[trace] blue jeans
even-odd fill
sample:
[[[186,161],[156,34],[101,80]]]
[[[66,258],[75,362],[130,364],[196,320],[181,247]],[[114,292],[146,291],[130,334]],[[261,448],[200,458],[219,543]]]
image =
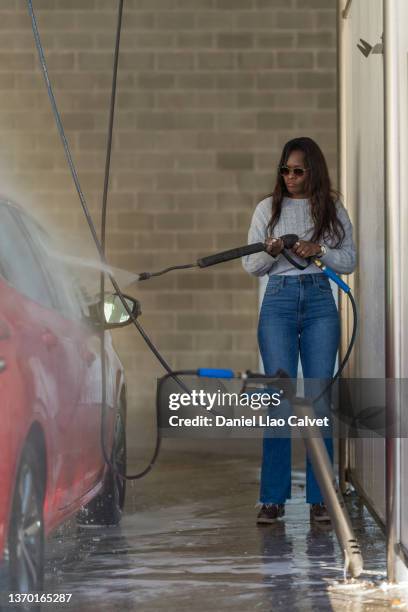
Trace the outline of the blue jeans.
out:
[[[311,398],[317,395],[317,386],[322,385],[322,379],[329,379],[333,376],[340,335],[339,316],[328,278],[321,273],[294,276],[270,275],[261,308],[258,329],[258,340],[265,373],[271,375],[279,368],[285,370],[293,380],[297,378],[298,361],[300,356],[305,382],[305,396]],[[264,436],[260,494],[260,503],[284,503],[291,495],[291,439],[284,437],[270,437]],[[306,502],[311,503],[319,503],[323,500],[309,460],[307,458],[306,483]],[[328,398],[324,397],[314,406],[318,416],[329,415]],[[325,435],[325,444],[333,462],[333,437]]]

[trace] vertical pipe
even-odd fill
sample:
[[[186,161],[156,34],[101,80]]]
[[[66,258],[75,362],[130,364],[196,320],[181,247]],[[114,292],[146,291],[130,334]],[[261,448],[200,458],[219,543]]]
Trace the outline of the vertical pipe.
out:
[[[400,506],[400,444],[393,427],[395,423],[399,423],[400,409],[400,399],[396,382],[401,376],[401,350],[400,345],[401,331],[401,294],[400,263],[396,253],[395,245],[400,243],[399,229],[400,225],[400,152],[399,129],[398,46],[398,32],[397,3],[393,0],[384,0],[384,96],[385,124],[384,131],[385,153],[385,280],[386,288],[385,297],[386,365],[386,378],[392,381],[387,385],[386,408],[387,429],[386,444],[386,518],[387,540],[387,567],[388,579],[392,582],[397,580],[398,553],[400,536],[399,514]]]
[[[345,569],[350,572],[353,577],[357,577],[363,572],[363,561],[358,542],[354,534],[350,518],[341,493],[337,490],[335,476],[325,444],[319,427],[309,425],[301,429],[304,442],[308,456],[312,464],[314,473],[332,522],[339,544],[345,559]],[[294,414],[300,419],[312,419],[316,416],[312,405],[301,399],[295,399],[292,404]]]
[[[346,93],[345,80],[345,64],[344,23],[345,19],[343,6],[345,0],[337,0],[337,179],[340,193],[346,196],[346,122],[345,111],[346,107],[345,100]],[[346,489],[346,472],[348,460],[347,455],[348,442],[346,438],[345,426],[340,422],[339,440],[338,447],[339,480],[340,490],[344,493]],[[345,295],[340,290],[339,295],[339,309],[341,321],[341,327],[342,331],[339,352],[339,358],[341,362],[343,360],[345,348],[348,344],[349,328],[349,318],[348,301]]]

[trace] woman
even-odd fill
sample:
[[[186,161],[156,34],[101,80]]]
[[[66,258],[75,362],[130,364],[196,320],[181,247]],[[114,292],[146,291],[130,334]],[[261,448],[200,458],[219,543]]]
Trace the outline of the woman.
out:
[[[319,258],[336,272],[343,274],[351,273],[355,267],[356,259],[352,233],[352,226],[347,213],[332,188],[325,159],[319,146],[310,138],[302,137],[289,141],[284,147],[279,164],[274,192],[259,203],[253,216],[247,243],[265,241],[267,251],[245,257],[242,262],[246,271],[257,276],[268,274],[269,278],[261,308],[258,330],[258,341],[266,375],[272,375],[280,368],[286,371],[291,378],[297,379],[298,361],[300,356],[305,384],[305,396],[316,397],[319,384],[333,376],[339,341],[339,317],[328,279],[317,265],[312,264],[302,271],[291,265],[282,254],[283,244],[279,237],[290,233],[298,235],[299,240],[294,246],[291,254],[294,260],[304,265],[304,259],[310,257]],[[263,441],[263,453],[260,494],[261,508],[257,519],[257,523],[271,523],[284,516],[286,500],[291,497],[291,437],[264,437]],[[306,500],[310,505],[311,520],[328,521],[329,517],[310,463],[307,460],[306,487]],[[327,398],[323,398],[314,406],[318,416],[329,414]],[[326,447],[333,461],[333,443],[330,432],[325,438]]]

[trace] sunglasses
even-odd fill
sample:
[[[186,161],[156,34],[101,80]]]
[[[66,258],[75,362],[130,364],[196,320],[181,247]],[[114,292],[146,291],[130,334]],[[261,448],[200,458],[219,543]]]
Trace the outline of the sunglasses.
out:
[[[297,177],[302,177],[308,169],[309,168],[302,168],[298,167],[294,168],[290,168],[286,166],[281,166],[279,169],[280,174],[283,176],[288,176],[293,172],[294,176]]]

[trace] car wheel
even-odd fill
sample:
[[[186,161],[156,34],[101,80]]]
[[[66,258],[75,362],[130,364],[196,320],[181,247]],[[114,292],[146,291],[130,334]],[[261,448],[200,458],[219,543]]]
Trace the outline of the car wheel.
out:
[[[9,562],[8,567],[10,591],[14,592],[31,593],[43,590],[44,572],[44,539],[43,500],[44,484],[38,455],[32,443],[28,442],[22,454],[16,482],[12,506],[12,512],[7,545]]]
[[[126,459],[127,455],[126,442],[126,432],[123,412],[122,410],[117,413],[115,422],[113,446],[111,460],[113,468],[109,466],[105,478],[103,491],[79,512],[77,518],[78,523],[84,525],[117,525],[120,521],[125,501],[126,485],[126,481],[120,476],[126,474]]]

